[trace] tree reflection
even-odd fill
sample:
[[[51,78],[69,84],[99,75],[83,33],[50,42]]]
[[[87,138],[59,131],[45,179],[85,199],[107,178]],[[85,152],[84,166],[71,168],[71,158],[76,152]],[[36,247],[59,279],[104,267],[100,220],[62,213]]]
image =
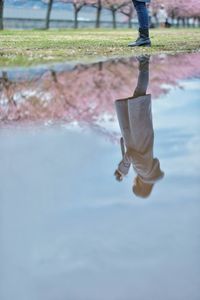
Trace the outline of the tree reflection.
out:
[[[0,73],[0,122],[4,123],[21,122],[45,122],[50,120],[51,122],[62,121],[69,123],[75,121],[80,124],[85,122],[95,126],[107,115],[112,119],[114,115],[113,103],[116,98],[122,98],[132,93],[132,87],[136,85],[137,71],[137,60],[134,58],[122,58],[86,65],[78,64],[69,70],[58,67],[50,68],[40,73],[36,70],[30,69],[24,76],[23,74],[9,71]],[[156,98],[170,90],[171,86],[175,86],[179,85],[179,80],[193,76],[199,75],[200,71],[199,65],[200,59],[200,54],[186,54],[179,56],[168,56],[164,55],[152,57],[151,70],[150,90]]]

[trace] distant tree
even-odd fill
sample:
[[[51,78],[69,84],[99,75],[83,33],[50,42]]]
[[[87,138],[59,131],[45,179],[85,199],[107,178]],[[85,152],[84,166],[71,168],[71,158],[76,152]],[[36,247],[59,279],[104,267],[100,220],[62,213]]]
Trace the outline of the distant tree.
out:
[[[131,28],[132,28],[132,19],[134,15],[135,12],[132,1],[130,1],[131,2],[126,5],[127,6],[122,6],[119,10],[119,12],[126,16],[128,20],[128,27]]]
[[[100,27],[100,23],[101,13],[103,8],[103,4],[102,2],[104,1],[100,0],[97,0],[92,3],[90,3],[92,6],[96,8],[96,23],[95,27],[98,28]]]
[[[61,2],[68,3],[72,4],[74,11],[74,28],[78,28],[78,15],[82,8],[87,5],[95,1],[85,0],[60,0]]]
[[[113,27],[116,28],[116,14],[118,11],[122,13],[128,17],[129,22],[129,26],[131,26],[131,20],[133,13],[133,5],[131,0],[89,0],[87,1],[88,5],[91,5],[97,9],[96,20],[96,28],[99,28],[100,26],[100,20],[102,9],[105,8],[110,10],[112,14],[113,22]]]
[[[45,29],[49,29],[50,19],[50,17],[52,9],[53,4],[53,0],[49,0],[47,4],[47,11],[45,23]]]
[[[4,29],[3,28],[3,12],[4,4],[4,0],[0,0],[0,30]]]
[[[199,0],[187,0],[189,1],[179,0],[174,1],[170,0],[156,0],[152,1],[152,6],[154,10],[155,14],[161,4],[164,4],[170,18],[171,16],[172,20],[172,23],[175,18],[177,21],[178,26],[181,20],[182,23],[184,27],[184,25],[189,25],[189,20],[190,18],[194,18],[198,20],[200,17],[200,9]]]
[[[97,3],[97,8],[96,23],[96,28],[99,28],[100,26],[100,22],[101,12],[103,7],[102,6],[102,0],[98,0]]]
[[[117,27],[116,22],[116,15],[119,10],[126,6],[130,3],[130,0],[103,0],[103,6],[111,11],[112,14],[113,28],[116,28]]]

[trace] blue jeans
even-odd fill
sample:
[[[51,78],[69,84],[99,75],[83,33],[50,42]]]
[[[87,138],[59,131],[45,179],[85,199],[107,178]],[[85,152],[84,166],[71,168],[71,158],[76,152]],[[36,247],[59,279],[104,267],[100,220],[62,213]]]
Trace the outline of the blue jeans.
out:
[[[148,29],[149,27],[148,16],[148,12],[146,7],[146,3],[145,2],[141,2],[136,0],[132,0],[137,13],[139,25],[140,30],[141,29]]]

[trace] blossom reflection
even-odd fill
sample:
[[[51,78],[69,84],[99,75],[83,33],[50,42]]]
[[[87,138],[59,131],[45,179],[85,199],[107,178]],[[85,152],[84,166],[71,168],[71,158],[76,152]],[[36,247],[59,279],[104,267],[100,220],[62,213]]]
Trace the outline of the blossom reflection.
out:
[[[158,159],[154,157],[153,151],[154,139],[154,133],[152,121],[151,100],[151,95],[147,93],[146,95],[149,81],[149,64],[150,56],[138,56],[139,68],[139,73],[137,85],[132,96],[128,98],[118,99],[115,103],[118,120],[122,135],[121,141],[122,159],[119,164],[117,169],[114,174],[118,181],[123,181],[124,176],[128,175],[131,165],[136,172],[136,176],[134,180],[132,190],[135,195],[144,198],[148,197],[157,181],[163,178],[164,174],[160,168],[160,164]]]

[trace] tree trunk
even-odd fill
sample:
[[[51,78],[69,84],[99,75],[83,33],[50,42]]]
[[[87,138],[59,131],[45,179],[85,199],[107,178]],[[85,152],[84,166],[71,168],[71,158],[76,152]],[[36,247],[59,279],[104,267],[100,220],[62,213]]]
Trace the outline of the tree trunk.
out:
[[[172,16],[171,18],[171,23],[172,27],[174,23],[174,18]]]
[[[102,8],[100,1],[99,1],[97,9],[96,22],[96,28],[99,28],[100,26],[100,20]]]
[[[116,29],[117,28],[116,23],[116,10],[112,9],[112,16],[113,24],[113,28]]]
[[[3,30],[3,12],[4,4],[4,0],[0,0],[0,30]]]
[[[131,28],[132,28],[132,16],[129,16],[128,21],[128,27]]]
[[[46,18],[45,25],[45,29],[49,29],[50,21],[50,17],[53,4],[53,0],[49,0],[47,10]]]
[[[77,7],[74,6],[74,28],[77,29],[78,27],[78,11]]]
[[[193,27],[195,28],[195,25],[196,19],[194,16],[192,26]]]
[[[99,62],[98,65],[98,71],[102,71],[103,69],[103,62]]]
[[[13,95],[11,91],[11,82],[9,80],[7,71],[3,71],[2,74],[2,79],[3,87],[5,88],[6,94],[6,95],[8,99],[9,104],[16,106],[17,105],[15,100],[14,99]]]
[[[180,17],[178,17],[177,20],[177,27],[179,27],[180,23]]]

